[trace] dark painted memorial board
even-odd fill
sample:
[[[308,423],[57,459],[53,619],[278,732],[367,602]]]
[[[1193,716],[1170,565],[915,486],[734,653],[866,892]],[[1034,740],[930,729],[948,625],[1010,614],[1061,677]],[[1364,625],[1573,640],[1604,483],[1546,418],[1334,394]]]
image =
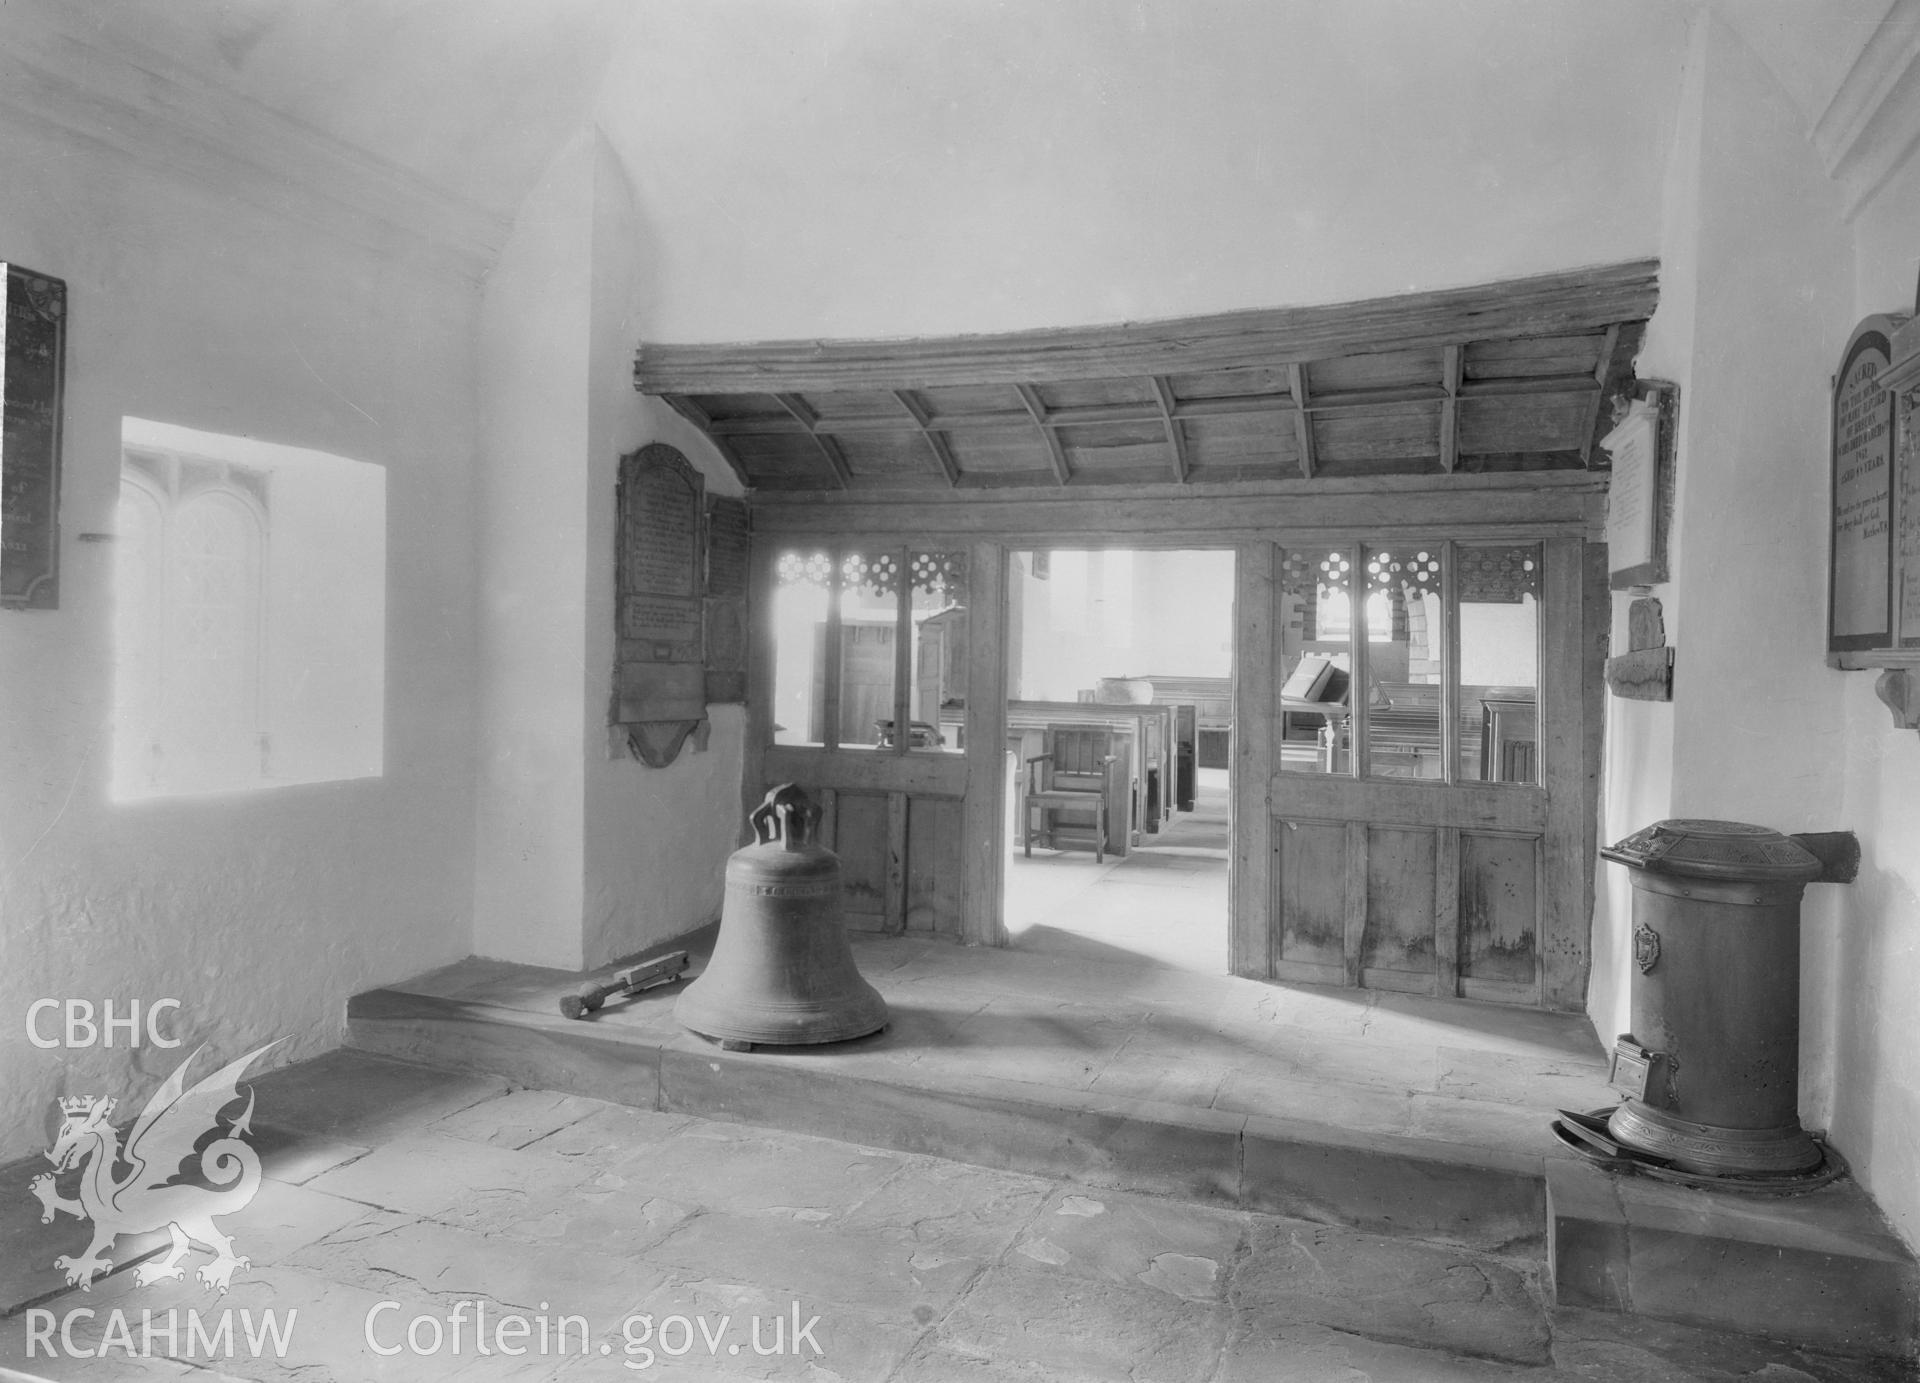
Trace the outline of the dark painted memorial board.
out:
[[[0,607],[49,610],[58,606],[59,508],[66,289],[63,281],[9,264],[4,266],[4,372],[0,376],[0,412],[5,420],[0,438]]]
[[[619,479],[619,533],[616,611],[618,643],[613,720],[627,731],[633,752],[652,767],[671,763],[686,740],[705,720],[704,479],[679,451],[664,444],[651,444],[621,459]]]
[[[743,703],[746,699],[747,653],[747,594],[749,582],[750,516],[748,505],[741,499],[711,496],[707,500],[706,633],[706,698],[709,703]]]
[[[707,500],[708,535],[706,595],[712,598],[744,598],[748,593],[750,542],[749,507],[744,500],[714,496]]]

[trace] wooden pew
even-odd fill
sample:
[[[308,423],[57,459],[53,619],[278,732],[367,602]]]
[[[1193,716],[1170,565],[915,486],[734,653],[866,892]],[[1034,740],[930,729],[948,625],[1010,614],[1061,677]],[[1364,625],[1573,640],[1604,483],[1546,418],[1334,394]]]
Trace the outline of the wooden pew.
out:
[[[1440,711],[1440,686],[1432,684],[1382,683],[1381,687],[1390,704],[1371,707],[1366,712],[1371,773],[1384,775],[1434,779],[1442,778]]]
[[[1154,705],[1192,705],[1195,709],[1196,730],[1195,761],[1198,766],[1223,768],[1229,766],[1232,723],[1232,683],[1230,678],[1197,677],[1173,675],[1146,675],[1139,679],[1152,684]],[[1204,743],[1207,752],[1200,752]]]

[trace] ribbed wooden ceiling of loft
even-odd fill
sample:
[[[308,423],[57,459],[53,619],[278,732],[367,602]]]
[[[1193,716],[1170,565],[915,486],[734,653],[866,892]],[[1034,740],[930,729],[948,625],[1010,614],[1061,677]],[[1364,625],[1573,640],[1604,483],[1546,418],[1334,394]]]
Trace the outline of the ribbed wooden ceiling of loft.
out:
[[[1181,320],[935,339],[791,341],[719,345],[642,345],[635,380],[641,392],[661,397],[711,437],[743,482],[761,492],[839,493],[1158,485],[1201,487],[1257,481],[1583,469],[1607,465],[1597,442],[1613,421],[1606,401],[1624,392],[1657,292],[1656,263],[1646,261],[1479,286],[1318,307],[1250,311]]]

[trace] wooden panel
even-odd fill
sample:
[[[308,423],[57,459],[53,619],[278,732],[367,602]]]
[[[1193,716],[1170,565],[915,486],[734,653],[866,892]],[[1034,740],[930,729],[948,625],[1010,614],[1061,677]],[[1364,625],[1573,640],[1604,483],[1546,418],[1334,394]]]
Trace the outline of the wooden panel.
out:
[[[1599,363],[1599,352],[1606,338],[1604,332],[1548,337],[1526,337],[1507,340],[1470,342],[1464,352],[1463,377],[1470,381],[1546,375],[1592,375]]]
[[[1037,429],[1030,423],[1023,429],[987,429],[958,431],[947,434],[951,453],[961,473],[997,473],[1009,471],[1036,470],[1045,471],[1051,479],[1044,445]]]
[[[890,392],[882,390],[854,391],[815,390],[804,393],[800,400],[816,417],[820,430],[833,431],[832,423],[845,420],[876,419],[906,420],[902,408]]]
[[[755,420],[787,424],[793,421],[790,413],[772,394],[747,392],[696,394],[689,401],[707,417],[716,422]]]
[[[839,791],[835,827],[835,849],[841,860],[844,907],[850,918],[860,914],[884,927],[887,914],[888,843],[888,795],[883,793]]]
[[[1149,404],[1153,402],[1152,392],[1144,379],[1099,379],[1047,382],[1036,386],[1040,399],[1049,410],[1064,408],[1122,403]]]
[[[1460,982],[1459,997],[1481,1002],[1518,1006],[1532,1006],[1538,1003],[1539,987],[1537,983],[1514,983],[1463,978]]]
[[[1230,918],[1229,967],[1234,974],[1264,979],[1274,973],[1274,826],[1267,786],[1274,769],[1276,637],[1275,600],[1277,552],[1271,541],[1241,545],[1235,559],[1233,717],[1232,756],[1229,776],[1230,830]]]
[[[1021,400],[1008,383],[979,385],[943,385],[926,387],[918,391],[918,397],[936,423],[942,418],[953,415],[977,416],[982,414],[1003,413],[1010,424],[1029,425],[1030,419]]]
[[[1564,395],[1536,395],[1490,398],[1463,398],[1459,405],[1459,446],[1461,453],[1484,454],[1548,451],[1578,447],[1585,431],[1591,404],[1590,392]]]
[[[1539,837],[1461,832],[1459,882],[1460,972],[1462,980],[1491,981],[1520,986],[1537,985],[1539,952]]]
[[[1356,781],[1336,775],[1288,773],[1273,780],[1271,790],[1288,812],[1332,819],[1349,816],[1379,824],[1495,830],[1533,834],[1544,833],[1547,823],[1547,799],[1542,790],[1520,786],[1468,783],[1448,787],[1438,783],[1403,780]]]
[[[743,844],[748,837],[747,819],[771,785],[787,780],[769,777],[765,757],[773,737],[773,708],[777,632],[767,613],[773,609],[777,580],[778,548],[774,543],[753,542],[750,555],[751,589],[749,600],[746,724],[744,739],[738,840]]]
[[[961,803],[938,799],[912,799],[907,806],[905,925],[908,931],[927,931],[958,938],[962,924],[965,813]]]
[[[963,807],[964,890],[961,901],[961,939],[972,945],[1003,945],[1006,939],[1001,909],[1006,851],[1006,707],[1007,553],[998,543],[978,542],[971,546],[969,573],[968,694],[965,727],[966,792]]]
[[[1201,373],[1174,373],[1168,377],[1176,401],[1226,397],[1270,396],[1281,401],[1291,402],[1288,373],[1285,368],[1256,367]]]
[[[1403,527],[1460,538],[1512,536],[1510,529],[1599,535],[1604,519],[1605,479],[1582,471],[1562,475],[1399,477],[1362,481],[1272,479],[1231,494],[1195,494],[1177,485],[1151,486],[1095,497],[1048,493],[938,492],[908,501],[881,497],[756,497],[755,536],[903,535],[930,541],[974,537],[1044,542],[1095,533],[1116,538],[1144,537],[1163,545],[1181,541],[1299,541],[1335,533],[1390,535]],[[1035,446],[1031,462],[1054,490],[1044,459]]]
[[[822,469],[814,442],[796,422],[789,431],[750,434],[730,437],[729,444],[737,458],[755,473],[783,474],[804,472],[809,474]]]
[[[1293,475],[1297,466],[1298,443],[1292,412],[1264,414],[1241,414],[1188,420],[1182,423],[1189,445],[1194,469],[1257,461],[1274,474]]]
[[[1436,962],[1435,993],[1444,998],[1459,994],[1459,895],[1460,831],[1454,828],[1441,828],[1436,834],[1434,893]]]
[[[819,807],[821,815],[816,839],[820,845],[829,850],[837,851],[838,807],[838,790],[831,788],[815,789],[811,794]]]
[[[1151,484],[1165,478],[1170,472],[1169,452],[1164,446],[1158,449],[1140,448],[1137,454],[1084,466],[1069,453],[1068,460],[1072,473],[1067,484],[1081,494],[1113,487]]]
[[[635,366],[635,385],[644,393],[765,392],[770,382],[787,391],[841,388],[909,388],[1194,373],[1287,361],[1321,360],[1385,346],[1408,349],[1511,336],[1571,334],[1650,317],[1658,299],[1656,262],[1647,260],[1461,288],[1314,306],[1237,312],[1165,322],[1014,332],[931,339],[642,345]]]
[[[1251,458],[1244,462],[1229,464],[1192,465],[1188,473],[1188,481],[1209,487],[1237,485],[1247,482],[1269,479],[1278,474],[1297,474],[1297,463],[1288,459],[1277,449],[1272,455]]]
[[[1363,950],[1367,916],[1369,832],[1366,822],[1349,820],[1345,825],[1345,891],[1343,925],[1343,959],[1344,981],[1348,986],[1358,986],[1362,981],[1360,958]]]
[[[888,795],[888,806],[884,895],[884,914],[886,931],[896,934],[904,930],[906,925],[908,882],[908,826],[909,798],[900,792]]]
[[[1338,975],[1345,975],[1348,881],[1348,822],[1276,819],[1273,828],[1274,896],[1276,900],[1276,975],[1280,965],[1302,964],[1329,967]]]
[[[1308,383],[1311,394],[1317,396],[1359,390],[1415,385],[1437,385],[1441,377],[1441,352],[1438,348],[1419,351],[1380,351],[1313,361],[1308,368]]]
[[[868,431],[841,435],[838,440],[845,463],[853,476],[885,475],[907,473],[935,478],[923,436],[917,429],[908,428],[900,431]]]
[[[1578,1011],[1584,1006],[1589,968],[1604,689],[1602,673],[1611,619],[1604,545],[1560,538],[1546,543],[1544,600],[1541,770],[1546,788],[1556,805],[1545,832],[1545,870],[1548,886],[1543,924],[1542,1003],[1561,1010]]]
[[[1604,564],[1581,539],[1555,537],[1544,543],[1541,634],[1542,779],[1539,786],[1352,778],[1342,775],[1271,773],[1267,786],[1284,837],[1274,848],[1275,868],[1294,872],[1274,885],[1276,976],[1578,1010],[1587,974],[1599,747],[1598,660],[1603,657],[1607,619]],[[1355,648],[1354,681],[1364,683],[1374,644]],[[1355,756],[1365,756],[1370,719],[1355,725]],[[1335,949],[1335,880],[1345,882]],[[1457,639],[1448,636],[1446,662],[1458,665]]]
[[[1090,451],[1145,446],[1164,448],[1166,441],[1164,418],[1064,424],[1053,429],[1064,446]]]
[[[1435,971],[1435,900],[1436,832],[1374,826],[1368,835],[1365,932],[1361,953],[1362,968],[1405,972],[1424,977],[1424,988],[1430,989]]]
[[[1088,469],[1139,468],[1143,473],[1154,472],[1164,475],[1166,464],[1166,435],[1164,423],[1065,427],[1057,432],[1072,468],[1076,473]]]
[[[803,746],[771,745],[764,749],[761,780],[768,785],[790,781],[813,787],[830,787],[858,791],[899,791],[918,796],[962,797],[966,789],[967,777],[965,760],[959,755],[920,753],[901,754],[886,751],[853,749],[832,751]]]
[[[1316,473],[1328,472],[1335,463],[1437,457],[1440,405],[1438,401],[1384,409],[1315,415]]]

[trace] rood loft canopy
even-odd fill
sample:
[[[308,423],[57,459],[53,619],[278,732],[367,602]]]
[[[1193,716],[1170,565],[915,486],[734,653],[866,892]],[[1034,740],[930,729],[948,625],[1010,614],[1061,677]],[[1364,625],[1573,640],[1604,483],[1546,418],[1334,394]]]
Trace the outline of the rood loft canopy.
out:
[[[1657,302],[1656,264],[1642,261],[1461,289],[1314,307],[1258,310],[1170,321],[944,338],[641,346],[634,371],[640,392],[661,397],[710,436],[743,483],[762,491],[840,493],[1170,484],[1194,489],[1231,482],[1576,470],[1607,465],[1597,441],[1612,425],[1607,401],[1626,392],[1645,325]]]

